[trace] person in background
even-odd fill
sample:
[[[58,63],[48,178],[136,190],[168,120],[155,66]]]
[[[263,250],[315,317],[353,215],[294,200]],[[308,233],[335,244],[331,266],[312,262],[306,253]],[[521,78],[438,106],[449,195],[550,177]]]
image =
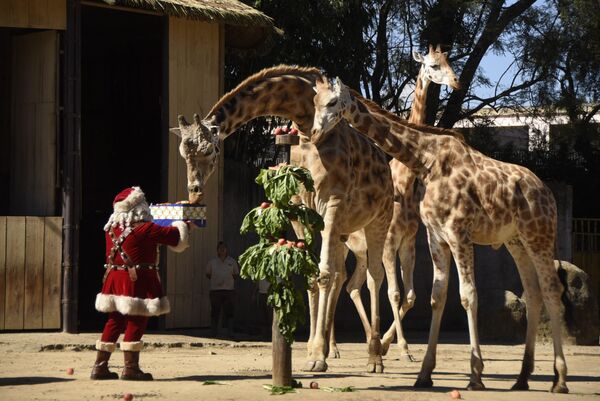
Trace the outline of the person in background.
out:
[[[170,307],[169,302],[163,291],[158,273],[158,245],[163,244],[178,252],[184,251],[188,246],[190,223],[176,220],[171,226],[164,227],[153,223],[149,206],[140,187],[130,187],[120,192],[113,200],[113,212],[104,227],[106,247],[105,273],[101,292],[96,295],[95,307],[100,312],[108,313],[108,318],[100,339],[96,342],[97,356],[91,375],[91,380],[106,380],[119,378],[117,374],[108,370],[108,362],[120,335],[124,332],[124,337],[120,347],[124,355],[124,366],[121,376],[121,380],[153,380],[152,374],[141,371],[139,364],[139,355],[143,347],[142,337],[145,331],[149,317],[169,313]]]
[[[233,335],[233,326],[235,290],[235,282],[234,278],[239,275],[239,268],[237,262],[229,256],[226,244],[221,240],[217,246],[217,257],[210,260],[207,265],[206,270],[206,276],[210,281],[211,322],[211,331],[213,336],[217,335],[219,331],[219,322],[221,315],[223,311],[223,321],[226,325],[229,337]]]

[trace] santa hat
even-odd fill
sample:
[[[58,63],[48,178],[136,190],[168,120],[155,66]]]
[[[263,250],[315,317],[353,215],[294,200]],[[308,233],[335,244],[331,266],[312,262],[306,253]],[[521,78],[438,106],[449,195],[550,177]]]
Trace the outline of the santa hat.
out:
[[[128,212],[134,208],[140,203],[145,200],[145,195],[140,187],[131,187],[123,190],[114,198],[113,203],[113,208],[115,212]]]
[[[151,221],[152,217],[143,192],[140,187],[131,187],[123,190],[113,199],[113,210],[114,210],[104,228],[107,232],[111,227],[119,226],[123,228],[140,221]]]

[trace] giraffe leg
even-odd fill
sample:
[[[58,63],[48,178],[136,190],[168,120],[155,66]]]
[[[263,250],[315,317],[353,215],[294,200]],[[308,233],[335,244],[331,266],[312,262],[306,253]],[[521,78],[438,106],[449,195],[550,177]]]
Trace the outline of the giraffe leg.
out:
[[[310,320],[310,329],[309,338],[307,342],[307,356],[308,360],[312,360],[312,344],[315,334],[317,317],[318,313],[319,291],[317,280],[312,280],[307,291],[308,295],[309,312]]]
[[[433,281],[431,299],[432,317],[427,350],[417,379],[414,386],[418,388],[430,388],[434,385],[431,376],[432,372],[436,364],[436,352],[442,315],[446,303],[450,261],[451,254],[448,245],[438,240],[428,232],[429,246],[433,264]]]
[[[520,276],[524,290],[523,296],[526,303],[527,323],[526,342],[521,371],[516,382],[512,387],[512,390],[529,390],[528,380],[534,369],[534,356],[537,331],[543,301],[537,275],[535,268],[522,243],[518,238],[513,239],[504,244],[516,263]]]
[[[551,320],[554,354],[554,378],[551,392],[556,393],[568,393],[569,390],[566,383],[567,367],[562,347],[562,340],[561,336],[562,326],[562,303],[561,298],[564,288],[554,267],[553,257],[554,245],[553,240],[544,245],[539,241],[529,241],[522,239],[528,254],[532,261],[535,267],[543,301]]]
[[[353,251],[356,257],[356,267],[350,279],[347,284],[346,289],[357,310],[358,313],[365,332],[367,342],[370,341],[371,333],[371,326],[365,309],[361,299],[360,291],[367,278],[367,257],[366,252],[361,252]]]
[[[327,208],[324,215],[324,224],[325,228],[322,233],[322,244],[320,256],[319,273],[318,283],[319,293],[315,333],[311,345],[310,356],[303,370],[323,372],[327,370],[326,355],[326,348],[328,345],[329,324],[331,320],[327,315],[329,310],[328,306],[329,296],[335,278],[336,268],[337,254],[341,255],[343,251],[343,244],[339,241],[340,236],[337,230],[338,226],[336,216],[340,200],[335,197],[331,197],[328,202]]]
[[[473,245],[465,240],[459,240],[457,246],[451,248],[457,268],[458,273],[461,304],[467,313],[471,351],[470,365],[471,369],[470,382],[466,389],[473,390],[484,390],[485,388],[482,382],[481,377],[484,366],[481,353],[478,335],[477,321],[478,305],[478,300],[475,282],[474,261],[474,254]]]
[[[326,356],[328,356],[331,351],[334,358],[339,358],[340,355],[335,338],[334,323],[335,313],[340,293],[347,276],[344,264],[337,264],[339,271],[335,273],[335,278],[332,289],[330,293],[330,298],[328,304],[329,311],[328,312],[328,317],[331,321],[328,324],[331,328],[329,332],[329,345],[327,348],[328,352]],[[345,260],[345,257],[340,260]]]
[[[412,357],[408,349],[408,345],[405,339],[401,323],[400,306],[401,295],[396,274],[396,266],[395,262],[396,256],[396,249],[393,245],[393,240],[390,235],[387,236],[384,248],[383,260],[388,284],[388,298],[393,311],[395,332],[398,334],[398,343],[401,350],[401,357],[405,360],[411,360]],[[382,344],[382,351],[386,351],[389,346],[389,342],[387,347],[384,345],[386,341],[385,335]],[[392,332],[392,341],[393,339],[393,330]]]
[[[406,236],[400,239],[399,254],[401,265],[401,271],[404,290],[404,296],[402,305],[399,312],[400,323],[406,314],[414,305],[416,298],[414,290],[413,277],[415,262],[415,250],[416,232],[415,235]],[[401,359],[407,362],[415,362],[415,359],[408,349],[408,344],[403,334],[398,336],[398,344],[401,354]],[[394,335],[398,330],[393,324],[385,334],[382,341],[382,345],[385,355],[391,343],[394,339]]]
[[[384,368],[382,360],[382,353],[380,335],[380,313],[379,294],[384,275],[384,270],[382,264],[383,247],[387,230],[383,231],[379,229],[380,225],[376,223],[373,226],[368,227],[365,231],[368,249],[368,268],[367,285],[370,293],[371,307],[371,336],[368,347],[369,358],[367,366],[367,372],[382,373]]]

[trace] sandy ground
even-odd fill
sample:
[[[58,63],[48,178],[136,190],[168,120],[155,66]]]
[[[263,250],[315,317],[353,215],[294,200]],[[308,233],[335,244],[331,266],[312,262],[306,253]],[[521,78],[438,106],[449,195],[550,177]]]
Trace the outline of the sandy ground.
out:
[[[341,359],[329,359],[329,372],[321,374],[309,374],[299,371],[304,361],[306,343],[295,343],[293,347],[294,377],[302,382],[305,387],[294,394],[271,396],[261,385],[270,383],[271,343],[261,342],[228,342],[193,336],[169,334],[146,335],[147,348],[141,356],[142,368],[154,374],[154,382],[92,381],[89,376],[95,354],[91,347],[98,335],[94,334],[69,335],[58,333],[0,333],[0,400],[106,400],[121,399],[124,392],[132,393],[135,400],[258,400],[280,397],[291,400],[450,400],[449,391],[455,388],[461,389],[463,400],[600,400],[600,347],[564,346],[570,374],[568,384],[571,392],[567,395],[553,395],[548,393],[552,378],[552,345],[543,343],[537,346],[535,371],[530,383],[531,390],[527,392],[508,392],[518,373],[523,346],[483,345],[482,350],[485,362],[484,383],[487,387],[486,392],[470,392],[462,389],[468,384],[469,358],[468,344],[439,344],[437,369],[433,373],[434,389],[415,391],[412,387],[421,363],[401,362],[395,349],[385,359],[385,374],[364,374],[366,348],[365,344],[349,343],[340,344]],[[306,388],[311,381],[317,381],[321,388],[353,386],[357,391],[348,393],[333,393]],[[414,356],[420,361],[424,355],[425,343],[411,345]],[[122,367],[122,355],[118,350],[111,361],[113,370],[119,372]],[[205,381],[218,381],[224,384],[204,385]],[[75,373],[71,376],[66,373],[68,367],[74,368]]]

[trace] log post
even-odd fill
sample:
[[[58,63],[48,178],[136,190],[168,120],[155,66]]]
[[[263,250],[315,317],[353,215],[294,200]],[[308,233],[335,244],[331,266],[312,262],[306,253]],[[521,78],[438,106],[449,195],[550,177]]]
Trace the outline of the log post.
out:
[[[273,309],[272,340],[272,378],[274,386],[292,386],[291,346],[279,332],[277,313]],[[291,146],[299,144],[299,139],[297,135],[279,135],[275,137],[275,142],[277,146],[281,146],[286,150],[287,158],[286,162],[289,164],[290,160]]]
[[[280,333],[278,325],[277,313],[273,310],[272,339],[272,378],[274,386],[292,386],[291,352],[291,346]]]

